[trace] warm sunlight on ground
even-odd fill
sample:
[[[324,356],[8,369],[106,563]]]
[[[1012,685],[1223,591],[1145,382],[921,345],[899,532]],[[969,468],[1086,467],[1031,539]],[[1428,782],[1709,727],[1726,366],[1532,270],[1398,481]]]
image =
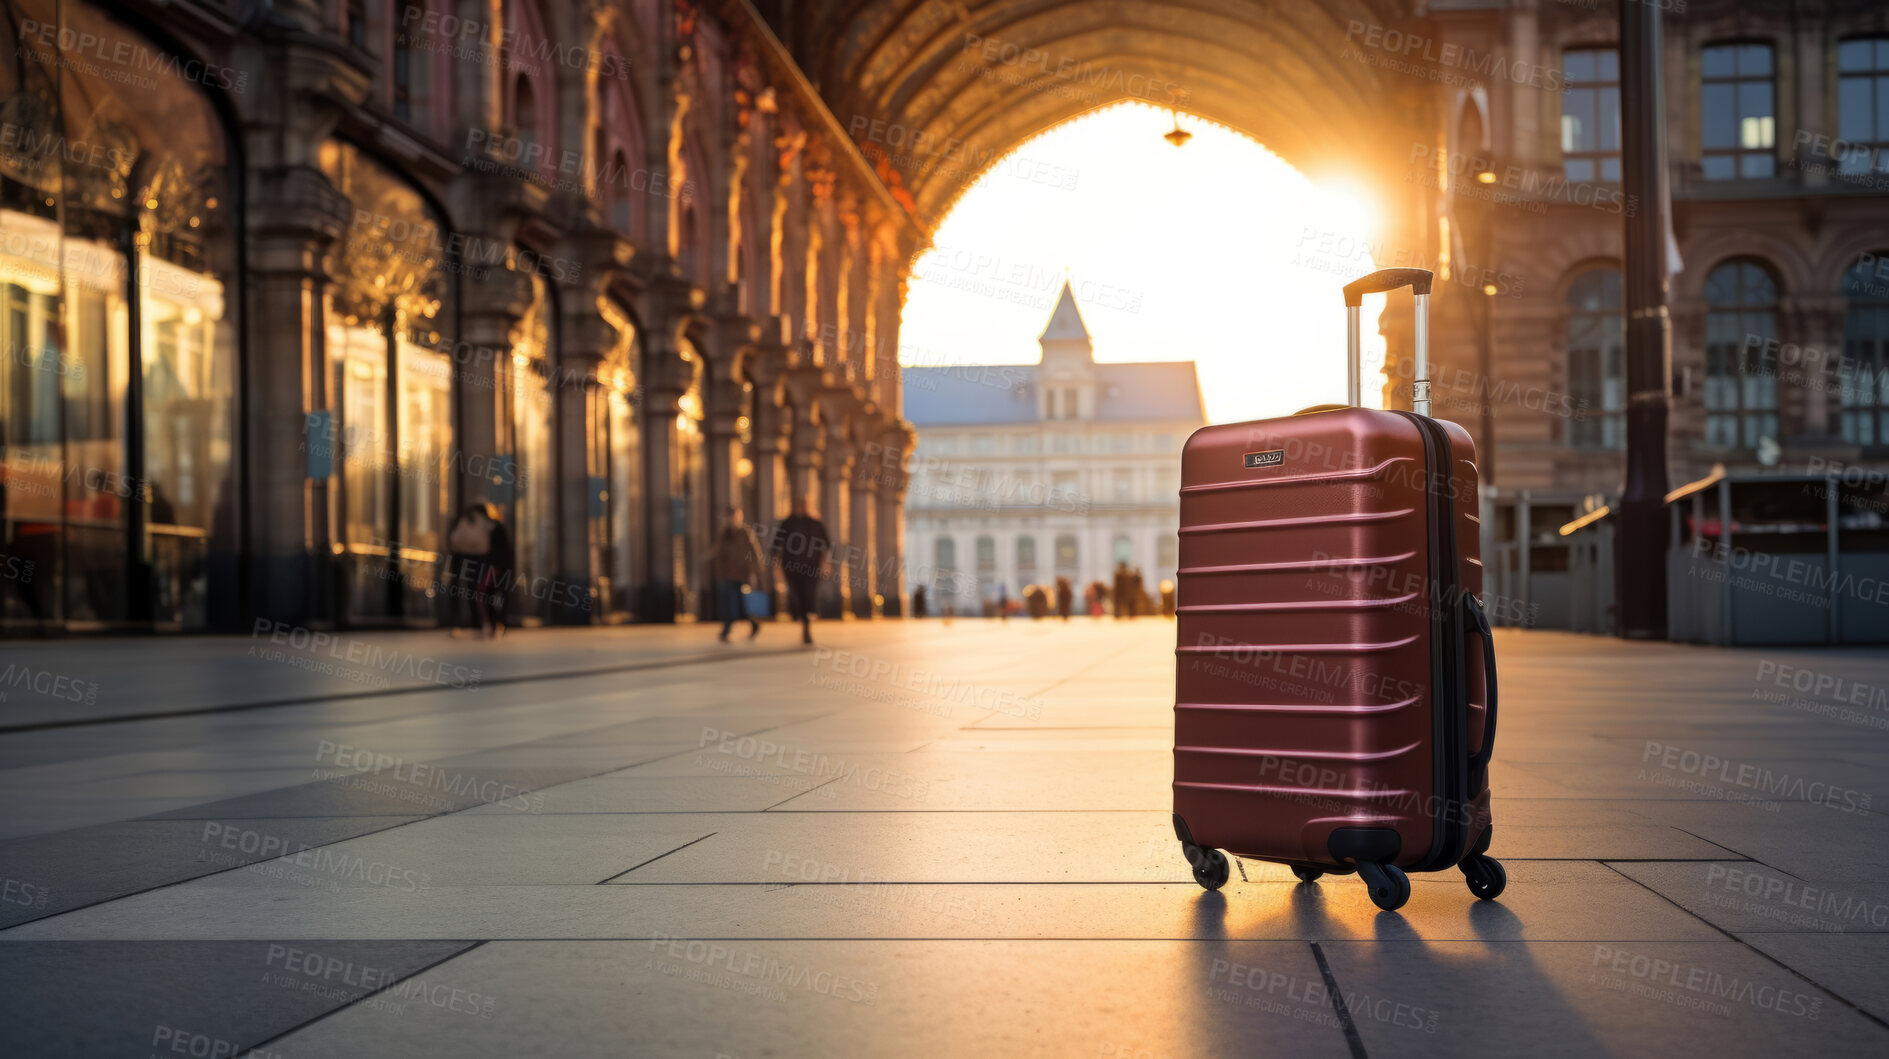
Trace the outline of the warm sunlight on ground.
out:
[[[1142,104],[1123,104],[1096,111],[1047,131],[993,165],[962,197],[935,233],[935,248],[918,261],[903,316],[900,360],[906,364],[1027,363],[1038,360],[1037,342],[1067,270],[1100,361],[1196,360],[1210,421],[1233,421],[1283,415],[1312,404],[1345,400],[1343,283],[1370,271],[1375,208],[1352,188],[1318,186],[1244,134],[1185,115],[1179,121],[1193,137],[1178,149],[1162,139],[1175,123],[1172,113]],[[1375,333],[1382,295],[1365,304],[1366,404],[1382,404],[1373,380],[1383,358],[1383,341]]]

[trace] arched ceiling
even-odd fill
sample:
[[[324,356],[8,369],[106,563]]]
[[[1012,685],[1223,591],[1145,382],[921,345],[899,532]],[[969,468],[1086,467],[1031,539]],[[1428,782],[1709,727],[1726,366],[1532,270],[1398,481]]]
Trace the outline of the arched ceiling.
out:
[[[837,117],[871,157],[876,147],[893,156],[892,167],[928,229],[935,225],[968,184],[993,161],[1034,135],[1080,113],[1115,102],[1137,99],[1216,121],[1245,132],[1308,173],[1341,170],[1368,176],[1388,152],[1407,153],[1414,121],[1435,87],[1425,78],[1375,65],[1397,56],[1363,44],[1357,25],[1410,29],[1416,0],[801,0],[778,28],[801,67]]]

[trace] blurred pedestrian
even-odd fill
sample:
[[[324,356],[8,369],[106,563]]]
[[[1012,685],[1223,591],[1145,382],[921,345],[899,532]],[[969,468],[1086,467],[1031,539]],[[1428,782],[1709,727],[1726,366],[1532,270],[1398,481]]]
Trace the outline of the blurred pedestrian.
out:
[[[475,502],[461,517],[467,526],[464,543],[476,545],[479,532],[483,533],[485,548],[482,555],[469,555],[469,565],[475,570],[471,595],[474,610],[483,636],[490,639],[502,637],[505,631],[505,618],[510,587],[515,579],[515,555],[511,536],[504,524],[496,505],[486,502]]]
[[[807,500],[797,498],[792,514],[780,524],[771,547],[788,584],[793,617],[802,624],[803,644],[812,644],[810,621],[820,580],[824,574],[831,541],[824,524],[811,514]]]
[[[511,534],[503,522],[496,504],[484,504],[487,519],[491,524],[491,545],[487,558],[488,573],[483,577],[485,610],[482,615],[482,626],[487,637],[495,639],[504,635],[510,590],[516,579],[514,546]]]
[[[998,591],[998,615],[1001,621],[1007,621],[1009,609],[1009,600],[1007,592],[1007,583],[1000,583]]]
[[[1126,561],[1118,561],[1113,580],[1113,616],[1118,620],[1131,616],[1129,600],[1132,586],[1132,575]]]
[[[717,539],[713,559],[718,609],[723,620],[719,641],[727,643],[733,622],[744,617],[750,625],[749,640],[755,639],[761,629],[758,621],[746,611],[744,595],[750,585],[759,582],[762,565],[758,549],[738,507],[730,506],[726,513],[726,520]]]
[[[446,574],[448,595],[452,603],[451,634],[458,636],[481,623],[480,582],[492,544],[492,522],[487,518],[484,501],[477,501],[467,505],[458,515],[449,529],[447,541],[449,556]]]
[[[915,588],[912,597],[912,610],[914,618],[921,619],[928,617],[927,587],[921,584]]]
[[[1055,605],[1057,613],[1064,622],[1068,621],[1071,615],[1073,591],[1069,579],[1065,577],[1057,577],[1055,581]]]

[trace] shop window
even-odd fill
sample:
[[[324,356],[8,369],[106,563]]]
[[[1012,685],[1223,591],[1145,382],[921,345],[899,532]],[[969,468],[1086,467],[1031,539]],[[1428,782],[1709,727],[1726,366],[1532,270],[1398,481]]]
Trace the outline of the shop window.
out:
[[[71,0],[12,0],[7,6],[16,26],[58,27],[57,33],[22,30],[0,75],[9,147],[0,153],[0,436],[0,534],[8,556],[33,564],[34,577],[0,589],[0,624],[135,624],[196,630],[213,621],[212,607],[236,599],[232,469],[236,316],[242,300],[235,271],[237,231],[227,189],[241,178],[229,150],[230,136],[200,88],[181,75],[189,66],[98,7]]]

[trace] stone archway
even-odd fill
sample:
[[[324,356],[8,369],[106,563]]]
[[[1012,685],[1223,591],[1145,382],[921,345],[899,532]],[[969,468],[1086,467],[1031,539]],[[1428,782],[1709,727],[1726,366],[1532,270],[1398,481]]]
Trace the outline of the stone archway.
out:
[[[1405,165],[1418,120],[1437,104],[1435,85],[1399,64],[1413,40],[1413,5],[1405,0],[1358,0],[1318,5],[1270,0],[1112,0],[1075,4],[1046,0],[943,4],[931,0],[817,0],[797,7],[783,36],[839,121],[870,156],[888,157],[921,222],[931,227],[991,161],[1045,129],[1088,110],[1124,100],[1138,100],[1200,116],[1246,133],[1309,174],[1333,167],[1360,173],[1378,172],[1386,157]],[[1424,211],[1404,210],[1404,227],[1416,227]]]

